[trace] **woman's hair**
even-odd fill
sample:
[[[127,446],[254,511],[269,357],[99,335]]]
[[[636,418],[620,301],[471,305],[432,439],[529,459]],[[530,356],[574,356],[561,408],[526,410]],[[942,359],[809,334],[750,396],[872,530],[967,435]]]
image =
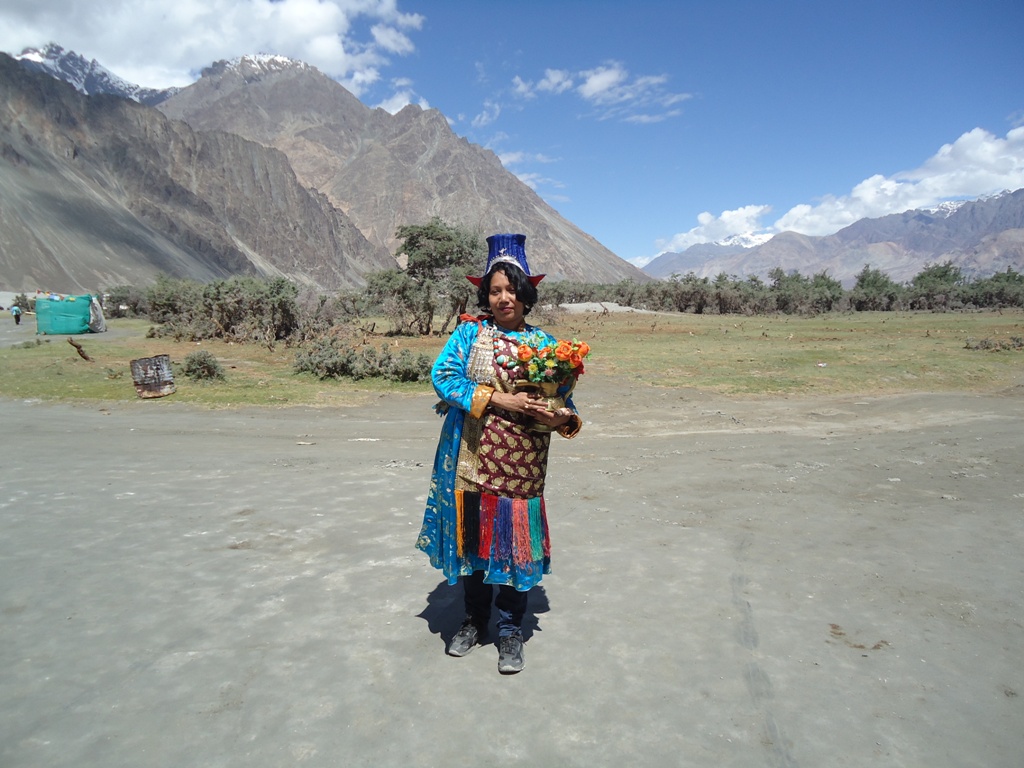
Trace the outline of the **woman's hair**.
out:
[[[508,262],[498,262],[492,268],[482,279],[477,289],[477,297],[478,305],[482,310],[489,311],[490,307],[489,298],[491,282],[494,274],[499,271],[503,272],[515,292],[517,299],[524,304],[524,316],[529,313],[538,300],[538,290],[529,280],[521,268]]]

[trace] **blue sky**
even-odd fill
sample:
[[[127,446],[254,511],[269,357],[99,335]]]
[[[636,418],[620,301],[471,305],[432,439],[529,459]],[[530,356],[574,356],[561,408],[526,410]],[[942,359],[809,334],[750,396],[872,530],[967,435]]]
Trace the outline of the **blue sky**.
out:
[[[368,104],[395,111],[408,102],[443,111],[457,134],[491,149],[560,213],[624,258],[642,264],[659,253],[747,232],[767,234],[785,229],[826,235],[858,219],[1024,187],[1024,3],[1017,1],[768,2],[607,1],[283,0],[34,0],[0,0],[0,50],[12,52],[54,41],[100,63],[130,81],[150,86],[185,85],[209,62],[250,53],[277,53],[310,62],[343,83]]]

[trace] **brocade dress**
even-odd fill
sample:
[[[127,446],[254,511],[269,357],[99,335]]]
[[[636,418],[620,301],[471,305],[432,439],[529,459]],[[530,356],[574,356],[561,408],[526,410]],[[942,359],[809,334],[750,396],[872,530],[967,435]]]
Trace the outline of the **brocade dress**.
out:
[[[513,586],[517,591],[528,591],[550,570],[550,540],[543,494],[551,433],[530,431],[531,417],[487,405],[490,389],[511,393],[515,380],[525,378],[517,361],[517,347],[529,337],[543,336],[554,345],[555,338],[531,325],[518,332],[502,329],[491,320],[463,322],[457,327],[433,366],[432,375],[435,390],[442,400],[437,410],[445,416],[437,449],[422,528],[416,546],[430,557],[431,564],[443,572],[451,585],[461,576],[483,570],[485,583]],[[580,429],[576,418],[558,432],[570,438]],[[574,413],[569,384],[560,390]]]

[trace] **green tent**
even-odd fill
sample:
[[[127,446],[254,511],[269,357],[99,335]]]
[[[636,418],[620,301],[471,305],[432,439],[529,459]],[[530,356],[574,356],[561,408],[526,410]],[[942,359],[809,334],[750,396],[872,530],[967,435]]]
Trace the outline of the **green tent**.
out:
[[[97,300],[90,295],[66,296],[51,294],[46,297],[40,296],[35,299],[35,309],[38,334],[49,335],[70,335],[106,331],[105,322],[101,308]]]

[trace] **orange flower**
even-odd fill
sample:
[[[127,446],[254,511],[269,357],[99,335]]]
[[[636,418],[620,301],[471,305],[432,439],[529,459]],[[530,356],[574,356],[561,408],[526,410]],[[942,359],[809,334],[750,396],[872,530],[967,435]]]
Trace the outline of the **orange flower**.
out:
[[[542,332],[538,331],[523,338],[517,346],[516,355],[522,375],[532,382],[555,382],[566,383],[579,377],[584,371],[584,359],[590,351],[589,345],[583,344],[576,339],[568,340],[563,339],[557,340]]]

